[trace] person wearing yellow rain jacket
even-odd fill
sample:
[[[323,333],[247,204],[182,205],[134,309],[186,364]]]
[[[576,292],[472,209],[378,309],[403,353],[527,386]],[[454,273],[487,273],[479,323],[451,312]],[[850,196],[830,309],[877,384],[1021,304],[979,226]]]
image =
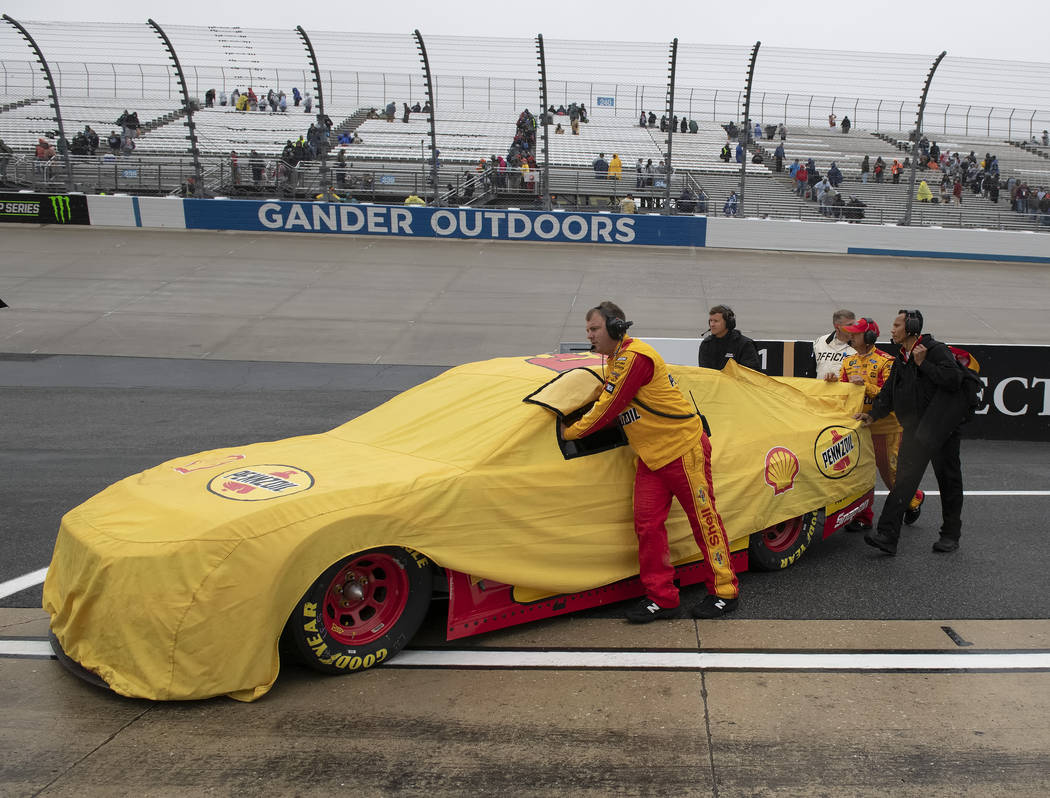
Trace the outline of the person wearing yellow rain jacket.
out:
[[[618,155],[614,153],[608,165],[608,179],[615,180],[621,179],[622,173],[622,162]]]
[[[919,185],[916,196],[916,200],[919,202],[931,202],[933,195],[926,181],[922,180]]]
[[[864,317],[841,327],[842,331],[850,334],[850,345],[857,354],[844,358],[840,373],[840,381],[863,385],[865,392],[863,412],[869,413],[875,399],[888,379],[895,359],[873,345],[880,333],[877,323],[872,318]],[[893,412],[873,423],[870,427],[877,469],[886,487],[891,490],[896,480],[897,458],[902,436],[902,428]],[[847,527],[848,531],[864,531],[873,527],[873,508],[868,505]],[[904,522],[910,525],[919,518],[924,497],[923,490],[916,490],[905,514]]]
[[[629,622],[640,623],[680,616],[679,599],[665,525],[673,497],[678,499],[688,518],[696,541],[712,572],[714,592],[690,610],[696,618],[717,618],[738,608],[738,582],[731,565],[728,540],[722,519],[716,508],[711,469],[711,446],[698,412],[684,397],[661,356],[650,345],[627,336],[630,323],[618,306],[608,300],[587,311],[586,332],[594,350],[607,358],[608,376],[599,397],[581,419],[568,426],[562,424],[561,433],[566,440],[577,439],[619,423],[638,458],[633,499],[635,532],[637,536],[640,579],[647,593],[624,614]]]

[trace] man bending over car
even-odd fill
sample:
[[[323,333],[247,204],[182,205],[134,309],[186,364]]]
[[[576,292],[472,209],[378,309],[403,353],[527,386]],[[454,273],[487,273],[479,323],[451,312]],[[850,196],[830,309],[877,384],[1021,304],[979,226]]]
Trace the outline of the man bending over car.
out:
[[[617,305],[607,301],[587,311],[586,332],[593,350],[607,357],[608,378],[596,403],[578,422],[560,429],[565,440],[580,439],[616,422],[622,426],[631,447],[638,456],[633,498],[635,531],[638,538],[639,572],[646,595],[627,610],[626,620],[638,624],[681,615],[665,523],[673,497],[677,498],[689,519],[693,534],[713,575],[714,593],[692,608],[691,615],[700,618],[717,618],[738,608],[738,582],[731,565],[727,535],[716,507],[711,474],[711,447],[698,413],[683,395],[659,354],[648,344],[626,336],[631,324]]]

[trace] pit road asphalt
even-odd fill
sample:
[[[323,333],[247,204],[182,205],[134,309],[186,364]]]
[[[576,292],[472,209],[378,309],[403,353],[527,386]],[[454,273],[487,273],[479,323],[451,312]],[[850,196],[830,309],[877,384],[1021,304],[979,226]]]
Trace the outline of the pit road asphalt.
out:
[[[0,296],[13,307],[0,315],[0,508],[0,582],[46,566],[61,514],[116,479],[190,451],[327,430],[453,364],[493,356],[551,351],[563,340],[581,340],[582,310],[604,298],[621,299],[641,337],[692,337],[715,302],[732,303],[747,333],[766,338],[816,337],[842,305],[887,322],[901,305],[922,307],[932,331],[957,342],[1050,343],[1044,315],[1050,288],[1046,268],[1026,265],[762,253],[378,240],[364,238],[55,229],[10,226],[0,256]],[[159,705],[105,694],[71,677],[53,660],[0,658],[0,795],[289,795],[350,790],[360,795],[452,795],[496,791],[510,795],[1044,795],[1050,792],[1050,673],[953,673],[673,672],[381,669],[337,680],[286,667],[271,694],[251,706],[223,700]],[[729,620],[625,627],[615,606],[461,641],[456,648],[668,650],[953,651],[1050,651],[1045,496],[969,496],[961,550],[946,557],[931,553],[940,507],[933,496],[895,558],[883,557],[853,535],[836,534],[782,574],[742,574],[742,608]],[[1050,463],[1044,443],[964,441],[963,460],[967,491],[1050,490]],[[0,600],[0,639],[44,637],[46,625],[37,586]],[[416,645],[442,646],[442,606],[436,602]],[[871,281],[907,290],[871,292]]]

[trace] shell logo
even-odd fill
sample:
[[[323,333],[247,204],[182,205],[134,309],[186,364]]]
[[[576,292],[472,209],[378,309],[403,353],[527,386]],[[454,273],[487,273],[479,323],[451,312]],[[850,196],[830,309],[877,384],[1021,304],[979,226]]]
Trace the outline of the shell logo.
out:
[[[303,492],[310,489],[314,483],[312,475],[301,469],[285,465],[268,464],[232,469],[218,475],[208,482],[208,491],[222,498],[240,501],[260,501],[278,498]]]
[[[829,479],[839,479],[851,473],[859,461],[860,441],[857,431],[843,426],[828,426],[818,434],[814,448],[815,463],[822,474]]]
[[[795,479],[800,469],[800,464],[797,456],[790,450],[780,445],[769,450],[765,458],[765,466],[764,477],[767,484],[774,489],[774,495],[779,495],[793,488]]]

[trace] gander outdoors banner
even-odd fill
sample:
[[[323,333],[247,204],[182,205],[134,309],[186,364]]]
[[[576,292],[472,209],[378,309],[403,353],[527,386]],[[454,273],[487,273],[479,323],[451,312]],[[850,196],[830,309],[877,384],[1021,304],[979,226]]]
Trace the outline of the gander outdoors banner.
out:
[[[538,241],[675,246],[705,246],[707,218],[698,216],[522,211],[506,209],[441,208],[345,203],[186,199],[184,203],[186,228],[195,229],[330,233],[408,237]]]
[[[86,225],[90,224],[86,196],[82,194],[45,194],[0,192],[0,222],[35,223],[39,224]]]

